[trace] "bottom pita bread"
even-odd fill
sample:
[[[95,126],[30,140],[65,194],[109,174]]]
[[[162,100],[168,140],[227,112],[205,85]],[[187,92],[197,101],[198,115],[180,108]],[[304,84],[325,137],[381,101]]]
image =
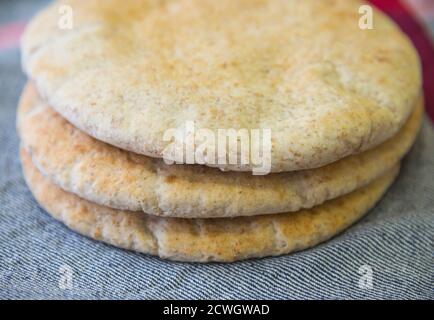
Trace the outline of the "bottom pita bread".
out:
[[[334,236],[355,222],[376,204],[397,176],[399,169],[398,165],[367,186],[347,195],[327,202],[319,206],[293,213],[286,213],[252,217],[209,219],[189,219],[157,217],[140,212],[121,211],[91,203],[61,189],[39,173],[28,154],[22,148],[21,156],[25,178],[30,189],[41,206],[55,218],[82,235],[122,248],[158,256],[169,260],[200,262],[229,262],[251,258],[280,255],[312,247]]]

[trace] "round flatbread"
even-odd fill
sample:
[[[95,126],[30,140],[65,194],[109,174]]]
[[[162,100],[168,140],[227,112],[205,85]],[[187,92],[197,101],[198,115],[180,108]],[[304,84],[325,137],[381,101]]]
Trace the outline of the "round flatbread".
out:
[[[252,217],[212,219],[186,219],[157,217],[141,213],[116,210],[94,204],[64,191],[41,175],[33,164],[30,157],[22,150],[21,154],[25,177],[30,189],[41,206],[49,212],[52,216],[80,234],[123,248],[154,255],[167,259],[181,261],[208,262],[214,261],[227,262],[251,258],[280,255],[309,248],[334,236],[363,216],[381,197],[393,181],[399,171],[397,165],[385,175],[366,187],[312,209],[291,213]]]
[[[396,136],[376,148],[355,156],[351,156],[324,167],[298,172],[281,173],[264,176],[253,176],[247,173],[222,172],[217,169],[194,165],[168,166],[161,160],[130,153],[91,138],[71,125],[39,98],[34,86],[30,84],[24,90],[18,111],[18,126],[23,145],[30,154],[39,170],[62,188],[92,202],[118,209],[141,211],[156,215],[191,218],[202,218],[246,216],[294,211],[320,204],[327,200],[341,196],[366,185],[394,166],[408,150],[414,141],[421,123],[424,105],[421,101],[406,124]]]
[[[421,123],[423,104],[418,105],[404,128],[392,139],[376,148],[358,155],[348,157],[325,167],[305,171],[275,174],[264,176],[254,176],[244,173],[223,173],[216,169],[197,166],[167,166],[160,160],[137,155],[116,148],[87,136],[71,125],[39,98],[35,88],[30,84],[24,90],[18,112],[18,126],[23,146],[28,150],[39,170],[64,189],[90,201],[110,207],[135,211],[144,211],[151,214],[176,217],[201,218],[241,216],[296,211],[302,208],[309,208],[345,194],[365,185],[394,166],[408,150],[414,141]]]
[[[67,0],[54,3],[29,23],[22,42],[23,65],[28,76],[34,80],[40,92],[58,112],[79,128],[97,139],[140,154],[162,158],[173,142],[163,135],[175,128],[191,133],[186,124],[193,122],[196,129],[208,129],[217,137],[218,129],[253,130],[271,130],[271,172],[316,168],[370,149],[395,135],[408,118],[421,90],[421,74],[419,58],[410,41],[389,18],[373,8],[373,30],[365,29],[362,3],[354,0],[256,0],[171,0],[125,0],[120,4],[118,0]],[[215,164],[217,157],[207,153],[206,164],[228,170],[252,170],[258,167],[252,160],[245,164],[240,163],[242,151],[238,151],[238,161]],[[206,150],[216,147],[211,139],[199,144]],[[188,144],[190,135],[178,138]]]

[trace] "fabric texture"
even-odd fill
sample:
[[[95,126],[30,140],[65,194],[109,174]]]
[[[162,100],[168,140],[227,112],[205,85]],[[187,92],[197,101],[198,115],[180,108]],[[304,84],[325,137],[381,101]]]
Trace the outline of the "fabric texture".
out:
[[[16,48],[0,51],[0,287],[0,298],[133,299],[202,299],[211,298],[234,299],[329,299],[333,298],[434,299],[433,231],[434,197],[434,131],[431,123],[427,120],[416,145],[404,161],[399,178],[381,202],[359,223],[331,241],[310,250],[287,256],[248,261],[228,265],[218,264],[196,264],[167,262],[159,259],[114,248],[88,239],[73,233],[53,219],[37,206],[23,180],[18,154],[18,140],[15,130],[15,113],[19,95],[26,81],[20,70],[19,53]],[[23,13],[26,3],[32,8],[45,1],[6,1],[8,9],[17,4],[19,17],[29,17],[34,12]],[[4,15],[1,7],[0,19],[9,19],[10,15]],[[369,279],[372,270],[372,286]]]

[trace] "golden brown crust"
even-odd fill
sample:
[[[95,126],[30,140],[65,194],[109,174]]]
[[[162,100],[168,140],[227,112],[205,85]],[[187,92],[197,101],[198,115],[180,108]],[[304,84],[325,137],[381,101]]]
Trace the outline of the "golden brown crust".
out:
[[[39,98],[34,86],[30,84],[24,90],[18,112],[18,126],[23,145],[32,157],[33,161],[41,172],[62,188],[92,202],[119,209],[142,211],[156,215],[195,218],[246,216],[294,211],[314,206],[348,193],[369,183],[394,166],[412,145],[420,126],[423,110],[422,102],[418,105],[407,123],[397,136],[376,148],[358,155],[348,157],[325,167],[300,172],[282,173],[265,176],[252,176],[247,173],[224,173],[216,169],[199,166],[167,166],[160,160],[132,154],[91,138],[71,125]]]
[[[386,174],[368,186],[347,195],[311,209],[297,212],[253,217],[213,219],[185,219],[154,217],[141,213],[116,210],[90,203],[60,189],[39,173],[26,152],[22,148],[21,156],[25,178],[32,192],[40,205],[54,217],[81,234],[122,248],[159,256],[166,259],[182,261],[209,262],[213,261],[228,262],[245,259],[285,254],[311,247],[332,237],[355,222],[374,206],[393,181],[399,170],[398,165]]]
[[[182,127],[186,121],[195,121],[197,128],[222,129],[237,128],[256,129],[267,128],[272,130],[272,170],[276,172],[315,168],[372,148],[395,135],[407,119],[421,89],[421,74],[419,58],[410,41],[389,18],[374,10],[374,30],[361,30],[358,25],[360,0],[307,0],[299,1],[277,0],[171,0],[123,0],[121,6],[118,0],[64,0],[74,10],[74,29],[65,31],[59,28],[59,6],[63,1],[56,2],[31,22],[23,38],[23,64],[29,77],[35,80],[39,90],[53,107],[76,126],[98,139],[141,154],[160,158],[168,142],[163,142],[163,132],[169,128]],[[226,170],[248,170],[252,166],[225,165]]]

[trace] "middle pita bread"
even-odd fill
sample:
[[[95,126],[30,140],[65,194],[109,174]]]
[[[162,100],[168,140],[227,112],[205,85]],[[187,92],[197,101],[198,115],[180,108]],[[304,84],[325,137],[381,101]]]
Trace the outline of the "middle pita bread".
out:
[[[222,172],[218,169],[195,165],[168,166],[162,160],[139,155],[119,149],[94,139],[80,131],[65,120],[40,98],[33,85],[29,84],[24,90],[18,112],[18,127],[23,146],[30,154],[38,169],[63,189],[95,203],[117,209],[144,212],[160,216],[188,218],[206,218],[260,215],[284,212],[294,212],[304,208],[309,208],[349,193],[368,184],[392,168],[406,153],[413,143],[419,129],[423,112],[423,100],[419,101],[407,123],[396,136],[382,145],[358,155],[348,157],[324,167],[310,170],[257,176],[239,172]]]

